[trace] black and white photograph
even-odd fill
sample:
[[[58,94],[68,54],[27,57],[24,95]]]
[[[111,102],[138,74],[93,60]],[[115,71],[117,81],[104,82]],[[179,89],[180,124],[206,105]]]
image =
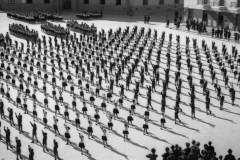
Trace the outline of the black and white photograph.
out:
[[[240,160],[240,0],[0,0],[0,160]]]

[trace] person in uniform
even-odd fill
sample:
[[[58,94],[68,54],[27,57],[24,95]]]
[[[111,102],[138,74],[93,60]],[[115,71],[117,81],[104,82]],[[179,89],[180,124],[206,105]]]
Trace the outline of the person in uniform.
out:
[[[106,130],[104,128],[100,127],[103,132],[102,139],[104,147],[105,148],[107,146],[109,146],[107,142],[108,140],[107,139]]]
[[[42,130],[43,140],[42,141],[43,151],[44,153],[46,149],[47,153],[49,151],[47,147],[47,133]]]
[[[143,124],[143,129],[144,129],[143,133],[144,135],[149,133],[147,132],[149,131],[147,131],[149,127],[148,125],[148,121],[145,117],[144,122],[145,120],[145,124]]]
[[[123,141],[128,140],[128,136],[129,132],[128,130],[129,126],[128,123],[124,123],[124,125],[125,129],[123,131],[124,139],[125,140]]]
[[[92,139],[93,137],[92,132],[93,134],[92,121],[91,122],[90,117],[88,117],[88,121],[89,125],[87,129],[88,135],[89,140],[91,135]]]
[[[72,144],[69,139],[71,138],[70,133],[69,134],[70,127],[66,124],[64,124],[64,126],[66,130],[65,135],[65,137],[67,140],[66,146],[67,145],[70,143],[71,146]]]

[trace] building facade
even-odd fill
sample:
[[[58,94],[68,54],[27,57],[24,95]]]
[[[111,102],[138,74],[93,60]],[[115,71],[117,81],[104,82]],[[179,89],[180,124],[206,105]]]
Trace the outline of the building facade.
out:
[[[38,10],[64,10],[68,9],[74,12],[89,11],[102,11],[103,13],[107,13],[121,15],[131,14],[134,15],[141,15],[148,14],[152,16],[165,16],[169,14],[172,14],[176,16],[179,16],[183,10],[183,0],[0,0],[0,10],[21,10],[25,11]]]
[[[110,12],[108,13],[117,14],[127,14],[131,13],[134,15],[142,15],[146,14],[159,16],[158,15],[166,14],[166,12],[172,12],[176,11],[176,14],[180,14],[178,10],[183,10],[183,1],[185,0],[72,0],[72,7],[71,9],[76,12],[79,12],[85,10],[102,10],[104,14],[105,13]]]
[[[0,0],[0,10],[7,11],[20,11],[18,10],[25,11],[42,10],[58,10],[60,7],[60,0]]]
[[[225,28],[233,30],[239,30],[240,28],[240,0],[185,0],[184,2],[185,16],[185,20],[188,19],[195,19],[199,21],[202,21],[208,25],[206,26],[214,27],[218,27]]]

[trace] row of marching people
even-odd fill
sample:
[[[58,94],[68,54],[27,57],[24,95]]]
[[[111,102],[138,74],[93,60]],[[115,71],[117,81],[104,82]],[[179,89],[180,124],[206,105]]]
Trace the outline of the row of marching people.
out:
[[[79,24],[77,21],[71,20],[72,21],[67,21],[67,27],[76,32],[78,32],[88,35],[95,35],[97,32],[97,30],[95,26],[94,25],[93,23],[90,27],[88,24],[84,23]]]
[[[58,21],[62,21],[63,19],[62,15],[59,13],[44,11],[38,11],[26,12],[8,11],[7,14],[8,17],[13,18],[19,20],[25,21],[30,23],[34,23],[45,22],[47,20]]]
[[[44,33],[49,34],[53,36],[62,37],[67,37],[70,33],[69,29],[64,29],[66,28],[59,26],[61,25],[55,25],[51,23],[44,23],[46,24],[41,24],[41,29]]]
[[[80,19],[84,19],[97,18],[101,18],[103,15],[102,11],[100,12],[96,11],[94,12],[84,11],[80,13],[75,14],[77,15],[75,16]]]
[[[25,26],[21,24],[16,24],[14,23],[9,25],[9,30],[10,34],[11,34],[17,37],[25,39],[28,39],[32,41],[36,42],[38,38],[38,31],[32,29],[32,30],[27,27],[29,26]]]

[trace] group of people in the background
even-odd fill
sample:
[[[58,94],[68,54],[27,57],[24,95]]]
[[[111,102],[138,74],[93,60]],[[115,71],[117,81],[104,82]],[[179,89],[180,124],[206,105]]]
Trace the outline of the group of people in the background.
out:
[[[63,17],[60,12],[52,12],[47,11],[43,12],[40,12],[40,16],[41,15],[45,17],[45,19],[53,21],[62,21],[63,19]]]
[[[39,21],[44,21],[46,20],[45,17],[44,17],[40,15],[35,12],[23,12],[9,11],[8,13],[7,11],[7,15],[9,18],[13,18],[17,20],[25,21],[31,23],[36,23],[36,21],[41,22]]]
[[[67,21],[67,27],[74,31],[83,33],[85,36],[85,34],[88,35],[92,35],[97,34],[97,29],[94,25],[93,23],[90,27],[88,24],[81,22],[83,23],[78,23],[78,22],[74,20],[69,20],[71,21]]]
[[[185,147],[183,148],[177,144],[170,147],[166,147],[165,149],[165,153],[161,155],[163,157],[158,159],[167,160],[236,160],[235,155],[234,157],[232,149],[228,149],[227,154],[224,156],[221,155],[219,156],[218,157],[215,151],[215,147],[213,146],[211,141],[210,141],[206,144],[203,145],[203,149],[200,149],[200,142],[196,142],[194,139],[191,143],[191,144],[187,142]],[[157,160],[158,154],[157,156],[156,151],[154,148],[150,151],[153,152],[145,156],[151,160]],[[240,160],[240,158],[237,159]]]
[[[193,30],[198,32],[198,34],[206,34],[210,32],[211,32],[211,36],[214,38],[225,39],[229,41],[233,38],[235,42],[239,42],[240,38],[240,32],[234,32],[226,28],[220,27],[212,27],[212,29],[207,30],[207,26],[205,22],[202,21],[201,23],[200,21],[193,19],[188,19],[186,22],[186,27],[188,31]]]
[[[207,28],[206,23],[202,22],[197,21],[199,20],[192,19],[188,19],[186,22],[186,26],[188,31],[192,30],[191,29],[198,32],[200,34],[207,33]]]
[[[32,29],[32,30],[27,27],[29,26],[25,26],[21,24],[13,23],[14,24],[10,24],[9,27],[9,32],[14,35],[20,38],[29,39],[31,41],[32,41],[36,42],[38,38],[38,33],[37,31]]]
[[[100,12],[96,11],[90,11],[92,12],[88,11],[83,11],[79,13],[76,14],[76,17],[79,19],[84,19],[97,18],[101,18],[103,15],[102,9]]]
[[[41,24],[41,30],[46,33],[54,36],[61,37],[65,37],[69,35],[70,34],[70,30],[59,25],[55,25],[51,23],[48,22],[48,23]]]
[[[144,23],[149,24],[150,20],[150,15],[149,14],[145,14],[144,17]]]
[[[20,20],[25,21],[30,23],[34,23],[43,22],[47,20],[58,21],[64,20],[63,19],[63,18],[61,14],[61,13],[56,12],[42,11],[30,11],[26,12],[14,11],[8,11],[7,14],[8,17],[13,18],[17,20]]]
[[[229,41],[230,41],[232,36],[234,37],[234,41],[237,42],[239,42],[240,37],[240,33],[234,32],[229,31],[231,30],[221,28],[217,27],[219,28],[215,28],[213,27],[211,31],[213,39],[214,38],[216,38],[225,39]]]
[[[175,16],[174,21],[174,25],[175,25],[177,29],[179,29],[182,22],[182,16]],[[168,22],[167,21],[167,23],[168,23]]]

